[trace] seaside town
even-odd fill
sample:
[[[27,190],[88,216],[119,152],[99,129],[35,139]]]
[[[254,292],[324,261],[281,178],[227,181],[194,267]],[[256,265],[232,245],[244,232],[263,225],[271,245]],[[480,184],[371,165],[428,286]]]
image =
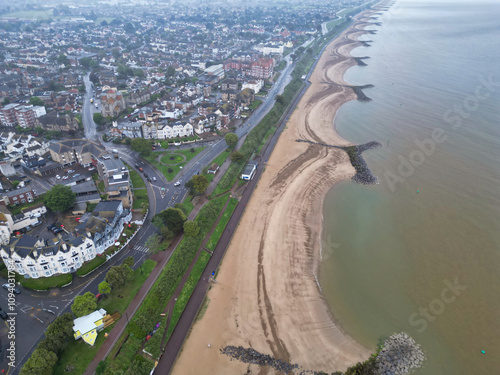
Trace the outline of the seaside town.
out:
[[[211,315],[208,291],[219,286],[219,269],[225,253],[249,224],[244,221],[260,197],[257,182],[272,165],[268,161],[286,137],[292,148],[348,154],[358,173],[352,180],[368,185],[377,181],[360,155],[369,146],[332,145],[331,139],[309,138],[303,132],[284,134],[295,115],[307,115],[301,103],[318,80],[315,69],[323,55],[337,56],[337,62],[354,61],[330,46],[335,39],[354,46],[367,23],[378,25],[375,15],[388,10],[391,3],[359,0],[339,1],[219,2],[95,1],[85,2],[31,1],[9,2],[1,0],[0,7],[0,274],[2,278],[0,317],[7,323],[0,331],[0,371],[10,374],[141,374],[192,373],[181,354],[186,336],[205,311]],[[189,339],[185,351],[196,341],[218,358],[218,366],[233,359],[240,364],[229,373],[251,366],[274,369],[281,373],[318,373],[326,363],[303,363],[273,347],[264,354],[262,345],[244,350],[240,341],[220,343]],[[410,337],[399,337],[400,343],[387,345],[400,356],[384,359],[383,368],[395,374],[405,374],[422,363],[425,355]],[[343,370],[369,358],[361,349],[339,365]],[[347,99],[360,94],[359,87],[339,86]],[[383,365],[369,360],[365,365],[370,372]],[[223,373],[209,365],[209,373]]]

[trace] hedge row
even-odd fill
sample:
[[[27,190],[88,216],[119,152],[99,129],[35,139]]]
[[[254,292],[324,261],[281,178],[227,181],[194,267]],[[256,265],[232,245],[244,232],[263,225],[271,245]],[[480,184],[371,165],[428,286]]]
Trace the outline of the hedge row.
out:
[[[127,327],[127,331],[139,339],[144,339],[148,333],[152,331],[157,323],[161,321],[161,314],[165,309],[177,286],[193,260],[204,238],[215,222],[225,203],[229,196],[225,195],[211,201],[206,204],[200,211],[195,220],[200,229],[198,236],[194,237],[184,237],[179,245],[172,255],[170,260],[143,302],[139,310],[135,315]]]

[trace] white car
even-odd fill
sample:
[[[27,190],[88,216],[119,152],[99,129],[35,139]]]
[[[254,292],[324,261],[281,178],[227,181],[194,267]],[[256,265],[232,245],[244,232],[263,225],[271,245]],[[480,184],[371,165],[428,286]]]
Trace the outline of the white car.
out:
[[[61,179],[61,176],[57,175],[56,174],[56,179],[59,180]]]
[[[181,183],[178,181],[174,183],[174,185],[175,187],[180,186]]]

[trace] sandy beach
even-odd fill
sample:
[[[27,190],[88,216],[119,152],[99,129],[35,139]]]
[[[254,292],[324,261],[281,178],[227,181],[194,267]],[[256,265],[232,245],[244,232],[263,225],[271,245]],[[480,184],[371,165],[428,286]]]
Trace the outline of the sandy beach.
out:
[[[327,306],[316,280],[316,275],[320,258],[323,198],[338,181],[351,178],[355,172],[345,151],[294,141],[302,139],[337,145],[350,145],[335,132],[333,121],[338,108],[347,101],[356,99],[356,95],[343,79],[343,73],[357,62],[350,56],[350,51],[361,44],[357,40],[369,20],[369,13],[363,13],[351,27],[328,45],[311,77],[311,85],[298,105],[280,138],[237,229],[225,256],[215,284],[208,293],[208,306],[202,317],[194,325],[173,370],[173,374],[273,374],[275,370],[234,361],[219,353],[219,348],[229,345],[248,347],[283,360],[299,364],[303,369],[328,372],[341,371],[356,363],[367,359],[373,349],[363,347],[346,335],[336,323]]]

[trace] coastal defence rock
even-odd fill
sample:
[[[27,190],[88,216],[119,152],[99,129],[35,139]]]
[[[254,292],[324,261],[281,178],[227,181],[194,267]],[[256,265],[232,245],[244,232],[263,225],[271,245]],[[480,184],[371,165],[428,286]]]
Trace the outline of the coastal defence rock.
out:
[[[371,88],[375,86],[371,84],[366,84],[368,85],[358,86],[345,86],[352,88],[357,97],[357,100],[363,102],[368,102],[372,100],[372,99],[367,96],[366,95],[363,91],[363,89]]]
[[[402,332],[390,336],[384,343],[382,348],[377,356],[376,363],[378,374],[383,375],[405,375],[410,373],[415,369],[420,368],[425,360],[425,356],[419,345],[408,335]]]
[[[377,183],[378,181],[377,177],[373,176],[365,161],[361,155],[365,151],[371,149],[377,148],[382,146],[380,142],[372,141],[361,145],[349,146],[337,146],[331,145],[305,140],[298,139],[296,142],[303,142],[328,147],[340,149],[346,151],[354,168],[355,168],[356,172],[352,179],[354,182],[366,185],[372,185]]]
[[[375,375],[406,375],[411,373],[416,369],[421,367],[425,360],[425,356],[419,345],[406,333],[402,332],[391,335],[383,344],[378,352],[365,362],[361,362],[350,368],[344,373],[337,371],[332,373],[332,375],[352,375],[356,374]],[[316,375],[327,374],[321,371],[303,369],[301,366],[278,359],[268,354],[261,353],[252,348],[245,348],[241,346],[233,346],[229,345],[219,349],[220,353],[230,357],[233,360],[237,360],[247,364],[254,364],[260,366],[272,367],[280,373],[287,374],[295,374],[304,375],[309,374]]]
[[[354,59],[356,62],[358,66],[367,66],[367,64],[362,60],[367,59],[370,57],[366,56],[364,57],[355,57]]]

